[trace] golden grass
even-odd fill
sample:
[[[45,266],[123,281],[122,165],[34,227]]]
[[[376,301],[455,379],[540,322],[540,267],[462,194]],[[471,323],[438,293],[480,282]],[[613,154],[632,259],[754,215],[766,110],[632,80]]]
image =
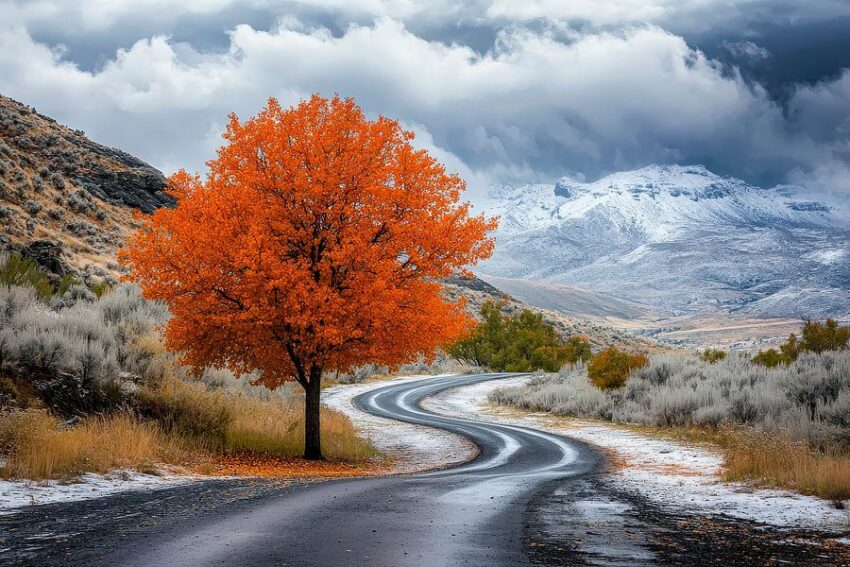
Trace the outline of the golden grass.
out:
[[[60,427],[59,421],[44,410],[28,410],[5,415],[0,422],[0,440],[7,449],[7,456],[0,470],[0,476],[7,478],[25,478],[34,480],[57,479],[69,479],[87,472],[105,473],[110,470],[127,468],[132,469],[151,468],[153,464],[173,460],[181,453],[176,443],[168,439],[154,424],[142,423],[128,415],[117,415],[104,418],[92,418],[73,428]]]
[[[147,421],[128,414],[88,419],[74,427],[66,427],[45,410],[31,410],[0,414],[0,448],[6,459],[0,462],[0,477],[38,480],[75,478],[87,472],[102,473],[117,469],[152,470],[158,464],[187,464],[225,462],[234,470],[242,470],[244,474],[260,471],[272,474],[297,471],[299,476],[338,476],[364,473],[369,466],[381,467],[380,463],[366,464],[377,452],[369,441],[359,436],[351,421],[344,414],[324,408],[321,417],[323,454],[334,463],[311,466],[297,464],[304,447],[303,399],[299,397],[264,399],[219,391],[209,391],[197,384],[168,380],[155,389],[149,389],[143,394],[152,413]],[[256,465],[238,467],[232,466],[236,462],[250,462]],[[221,473],[221,466],[214,466],[209,471]]]
[[[169,432],[191,438],[196,446],[215,452],[234,453],[258,453],[276,457],[295,457],[303,454],[304,442],[303,396],[259,398],[243,394],[208,390],[200,385],[172,379],[163,381],[160,385],[143,393],[143,397],[151,415]],[[321,413],[322,452],[329,459],[354,461],[367,459],[376,455],[374,447],[358,434],[352,423],[345,415],[324,407]]]
[[[617,424],[629,429],[667,439],[690,442],[720,448],[724,458],[724,479],[728,481],[741,481],[750,482],[760,486],[786,489],[831,500],[838,506],[842,506],[842,501],[850,499],[850,454],[835,451],[831,452],[817,451],[804,442],[794,442],[784,433],[759,433],[736,427],[705,428],[697,427],[663,427]]]
[[[804,443],[796,443],[781,435],[739,433],[730,436],[724,445],[726,480],[743,480],[755,482],[761,485],[785,488],[831,500],[837,503],[850,499],[850,455],[835,453],[817,452]]]
[[[226,428],[225,447],[228,452],[257,452],[282,457],[302,455],[304,448],[304,433],[303,404],[300,398],[286,400],[273,398],[265,400],[243,396],[230,396],[227,404],[230,421]],[[328,459],[353,461],[364,460],[377,455],[374,447],[366,440],[360,437],[348,417],[334,410],[323,408],[321,414],[322,453]]]

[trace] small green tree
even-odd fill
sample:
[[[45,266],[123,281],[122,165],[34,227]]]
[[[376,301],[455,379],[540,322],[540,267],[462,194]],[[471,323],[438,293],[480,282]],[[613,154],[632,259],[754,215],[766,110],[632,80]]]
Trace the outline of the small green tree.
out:
[[[833,318],[828,318],[825,323],[821,323],[810,321],[805,322],[802,331],[802,340],[800,343],[800,351],[807,351],[817,353],[828,351],[844,350],[848,348],[848,342],[850,342],[850,327],[841,327]]]
[[[604,390],[620,388],[625,384],[631,372],[648,364],[648,358],[642,354],[633,354],[621,351],[612,346],[598,353],[592,357],[588,366],[588,377],[597,388]]]
[[[563,348],[568,362],[573,363],[580,361],[586,362],[590,360],[592,356],[591,348],[586,338],[579,336],[572,336],[564,343]]]
[[[462,362],[486,368],[492,366],[496,353],[505,347],[505,319],[500,310],[500,304],[488,300],[482,305],[480,312],[482,319],[470,334],[449,346],[447,350],[449,355]]]
[[[812,321],[806,321],[803,326],[800,340],[795,333],[790,334],[786,342],[780,346],[777,353],[774,348],[761,352],[757,356],[761,362],[756,362],[766,366],[771,362],[773,368],[781,363],[786,364],[798,358],[801,353],[806,352],[821,353],[827,351],[846,350],[850,341],[850,327],[841,327],[833,318],[829,318],[823,323]],[[776,352],[776,356],[770,353],[771,350]]]
[[[789,335],[788,340],[784,344],[780,346],[780,350],[782,354],[790,360],[796,360],[799,355],[801,345],[800,345],[798,340],[796,334],[793,333]]]
[[[448,348],[448,353],[457,360],[498,371],[525,372],[537,370],[556,371],[565,364],[590,359],[590,347],[586,340],[579,337],[572,337],[565,342],[559,336],[555,328],[544,320],[541,314],[526,309],[508,315],[501,312],[505,304],[488,301],[481,308],[481,322],[471,333]]]
[[[700,354],[700,358],[704,361],[712,364],[724,359],[727,357],[727,353],[720,349],[714,349],[708,348]]]
[[[766,350],[760,351],[752,358],[752,363],[770,368],[774,368],[782,364],[789,364],[792,360],[791,358],[773,348],[771,348]]]

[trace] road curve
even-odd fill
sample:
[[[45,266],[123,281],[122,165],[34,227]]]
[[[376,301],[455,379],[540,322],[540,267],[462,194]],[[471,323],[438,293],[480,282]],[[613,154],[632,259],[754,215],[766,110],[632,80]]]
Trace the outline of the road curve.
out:
[[[572,477],[579,477],[598,468],[602,457],[582,444],[554,435],[527,428],[440,416],[419,406],[424,398],[455,387],[512,376],[508,374],[481,374],[406,381],[367,392],[354,400],[360,409],[379,416],[443,429],[469,437],[481,450],[475,459],[454,468],[411,475],[343,480],[313,484],[272,499],[248,503],[224,515],[195,522],[174,533],[158,534],[141,543],[135,543],[107,560],[107,564],[128,566],[209,565],[386,566],[512,566],[529,564],[523,545],[526,510],[534,497]]]

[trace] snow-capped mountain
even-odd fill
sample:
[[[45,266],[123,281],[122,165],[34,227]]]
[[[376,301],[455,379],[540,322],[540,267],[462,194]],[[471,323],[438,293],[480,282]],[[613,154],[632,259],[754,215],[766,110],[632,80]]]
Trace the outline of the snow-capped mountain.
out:
[[[850,315],[850,212],[843,201],[826,202],[821,198],[813,198],[792,187],[760,188],[735,178],[718,176],[702,166],[651,166],[634,171],[616,173],[589,184],[565,178],[553,185],[498,186],[491,189],[485,209],[502,217],[494,257],[479,268],[482,273],[505,277],[551,281],[603,292],[683,314],[719,310],[761,316],[825,317]]]

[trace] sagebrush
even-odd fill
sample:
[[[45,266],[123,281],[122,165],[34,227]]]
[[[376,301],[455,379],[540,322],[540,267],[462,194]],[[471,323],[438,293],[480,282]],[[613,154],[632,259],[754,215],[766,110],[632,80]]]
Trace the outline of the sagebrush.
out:
[[[795,361],[772,369],[752,363],[747,356],[734,354],[712,363],[703,361],[697,356],[653,356],[648,365],[633,372],[623,388],[602,392],[587,379],[587,368],[582,364],[565,367],[558,373],[535,378],[527,386],[497,390],[491,396],[492,402],[536,410],[550,411],[565,416],[588,417],[620,422],[671,427],[738,425],[765,431],[784,431],[792,441],[804,441],[816,448],[840,448],[850,451],[850,352],[825,352],[820,354],[804,353]]]

